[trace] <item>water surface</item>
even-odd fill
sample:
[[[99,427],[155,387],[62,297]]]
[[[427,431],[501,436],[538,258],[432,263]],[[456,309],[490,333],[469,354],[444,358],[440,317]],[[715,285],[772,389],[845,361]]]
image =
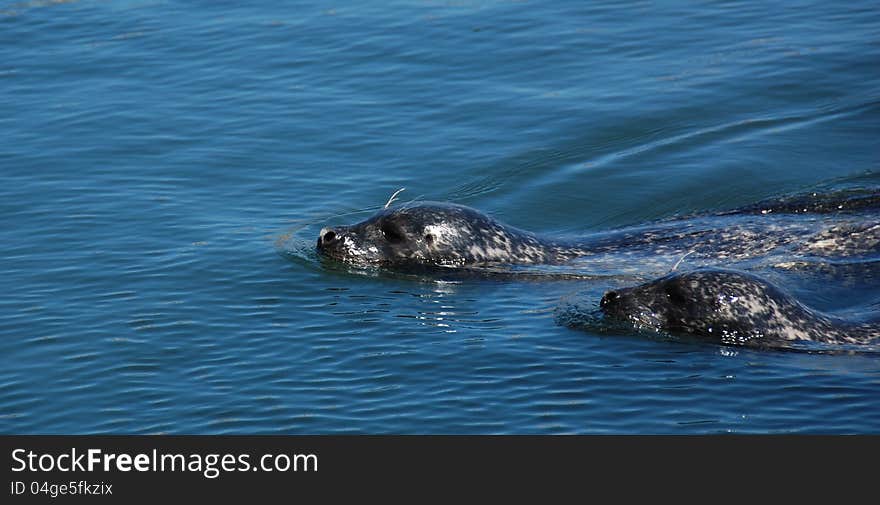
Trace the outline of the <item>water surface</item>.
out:
[[[674,216],[730,209],[772,196],[880,185],[880,13],[874,1],[832,2],[659,2],[399,1],[336,3],[210,2],[81,0],[8,2],[0,7],[0,243],[0,433],[573,433],[880,432],[880,363],[876,356],[765,352],[577,331],[558,325],[553,310],[562,300],[601,293],[601,283],[470,280],[443,283],[382,275],[355,275],[323,264],[304,249],[294,261],[278,253],[278,239],[314,243],[313,227],[359,220],[381,206],[396,188],[407,187],[402,197],[462,202],[524,229],[572,236]],[[801,297],[821,309],[846,315],[880,309],[878,278],[806,280],[788,280]]]

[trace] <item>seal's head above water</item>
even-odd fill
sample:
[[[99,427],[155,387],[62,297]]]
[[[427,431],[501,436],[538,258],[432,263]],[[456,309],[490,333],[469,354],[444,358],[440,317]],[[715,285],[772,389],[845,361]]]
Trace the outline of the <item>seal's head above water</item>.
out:
[[[559,248],[540,239],[536,235],[507,226],[476,210],[462,205],[432,202],[423,202],[418,204],[383,209],[371,217],[357,224],[322,229],[317,241],[317,248],[320,253],[337,260],[356,265],[399,266],[454,266],[505,263],[542,263],[554,261],[559,255]]]
[[[850,323],[822,314],[807,307],[768,281],[746,273],[726,270],[707,269],[669,275],[645,284],[605,293],[600,303],[602,311],[613,318],[627,320],[642,328],[689,335],[729,344],[770,345],[798,340],[831,343],[864,343],[875,340],[880,332],[875,327]]]

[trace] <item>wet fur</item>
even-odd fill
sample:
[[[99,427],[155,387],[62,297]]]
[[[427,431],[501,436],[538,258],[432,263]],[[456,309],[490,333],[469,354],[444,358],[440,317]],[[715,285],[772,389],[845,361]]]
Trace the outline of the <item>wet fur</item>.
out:
[[[761,278],[743,272],[715,269],[708,269],[684,273],[675,273],[644,284],[606,293],[600,303],[602,311],[611,318],[628,321],[639,328],[698,337],[707,340],[726,344],[772,346],[798,341],[808,341],[832,344],[880,344],[880,326],[843,320],[807,307],[780,288]]]
[[[355,265],[374,265],[392,268],[420,265],[441,267],[510,264],[562,264],[578,258],[594,259],[603,262],[661,259],[670,265],[687,255],[689,259],[717,265],[760,258],[773,258],[781,262],[813,258],[876,258],[880,253],[880,221],[875,213],[870,220],[841,203],[838,212],[831,212],[828,198],[813,206],[819,213],[808,216],[800,215],[791,208],[806,208],[805,204],[782,201],[777,208],[767,204],[712,216],[694,217],[588,235],[574,240],[546,237],[504,224],[472,208],[450,203],[427,202],[390,208],[397,191],[381,211],[366,220],[353,225],[322,229],[317,244],[318,251],[326,256]],[[880,203],[880,198],[861,196],[859,211],[869,211],[874,208],[867,203]],[[841,197],[839,201],[848,202],[852,200]]]

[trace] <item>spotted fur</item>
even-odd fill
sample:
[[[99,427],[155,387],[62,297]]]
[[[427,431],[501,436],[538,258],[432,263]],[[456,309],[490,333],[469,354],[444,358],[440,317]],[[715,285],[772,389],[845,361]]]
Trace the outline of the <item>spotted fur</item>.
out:
[[[607,292],[600,302],[601,309],[607,316],[632,323],[638,328],[693,336],[725,344],[771,346],[798,341],[821,342],[831,344],[880,344],[880,326],[843,320],[809,308],[776,286],[756,276],[731,270],[707,269],[683,273],[675,273],[638,286]]]
[[[317,244],[318,250],[329,257],[355,264],[369,264],[387,266],[427,265],[440,266],[457,266],[506,263],[558,263],[576,256],[576,251],[570,245],[544,239],[535,234],[505,225],[469,207],[446,203],[424,203],[419,205],[385,209],[356,225],[322,229]]]

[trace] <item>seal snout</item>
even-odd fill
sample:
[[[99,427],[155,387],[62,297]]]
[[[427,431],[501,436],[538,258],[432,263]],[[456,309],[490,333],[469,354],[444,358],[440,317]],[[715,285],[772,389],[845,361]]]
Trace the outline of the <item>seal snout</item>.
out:
[[[319,249],[326,250],[337,245],[341,239],[341,235],[338,230],[331,228],[323,228],[320,232],[317,241],[317,246]]]
[[[604,294],[600,301],[600,307],[604,309],[608,309],[616,303],[617,303],[620,298],[620,294],[616,291],[612,290]]]
[[[631,294],[631,289],[610,290],[605,293],[600,300],[599,305],[600,310],[607,316],[616,317],[625,317],[629,312],[633,310],[633,305],[636,301]]]

